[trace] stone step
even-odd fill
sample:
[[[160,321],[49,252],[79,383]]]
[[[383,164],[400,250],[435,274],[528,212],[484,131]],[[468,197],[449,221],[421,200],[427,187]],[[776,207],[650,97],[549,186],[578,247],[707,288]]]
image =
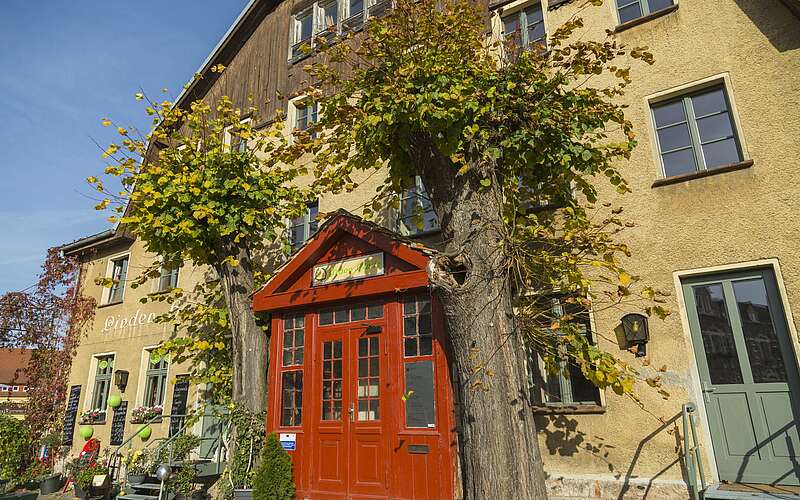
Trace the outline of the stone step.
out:
[[[702,495],[705,500],[800,500],[800,488],[788,486],[757,485],[753,484],[726,484],[715,484],[707,488]]]

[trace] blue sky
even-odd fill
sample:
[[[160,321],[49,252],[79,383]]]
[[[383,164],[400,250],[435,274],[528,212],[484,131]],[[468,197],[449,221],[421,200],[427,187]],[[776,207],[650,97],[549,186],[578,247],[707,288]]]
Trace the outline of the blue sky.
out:
[[[111,227],[103,215],[93,210],[92,194],[84,178],[102,173],[101,153],[91,139],[106,143],[115,139],[113,129],[101,127],[101,119],[107,116],[123,125],[146,127],[147,121],[140,102],[133,100],[139,88],[161,100],[160,88],[170,88],[170,96],[176,96],[224,34],[248,1],[244,0],[141,0],[137,2],[61,1],[3,0],[0,18],[0,236],[0,293],[22,289],[34,283],[46,249]]]

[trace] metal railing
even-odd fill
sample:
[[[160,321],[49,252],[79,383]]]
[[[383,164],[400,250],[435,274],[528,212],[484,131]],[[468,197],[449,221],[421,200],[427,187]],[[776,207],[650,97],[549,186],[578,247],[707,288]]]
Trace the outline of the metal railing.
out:
[[[690,491],[691,498],[694,500],[700,500],[700,492],[706,489],[706,480],[700,453],[700,445],[697,437],[696,420],[696,406],[692,403],[685,403],[682,408],[683,440],[683,453],[686,469],[687,477],[687,481]]]
[[[157,443],[161,443],[153,450],[153,456],[158,456],[161,451],[168,446],[168,463],[173,463],[173,444],[175,440],[183,434],[190,424],[190,415],[177,415],[159,415],[154,417],[140,425],[148,425],[161,421],[165,418],[178,418],[183,420],[181,427],[174,431],[171,436],[164,438],[157,438],[148,443],[142,450],[148,449]],[[221,419],[218,424],[220,428],[219,436],[215,437],[200,437],[199,439],[201,444],[206,441],[212,441],[212,449],[215,449],[215,453],[216,473],[221,475],[223,459],[227,453],[227,447],[225,443],[225,433],[228,423]],[[112,483],[119,479],[119,473],[121,469],[122,449],[132,441],[139,433],[135,432],[112,452],[109,458],[109,472]],[[195,424],[192,420],[191,425]]]

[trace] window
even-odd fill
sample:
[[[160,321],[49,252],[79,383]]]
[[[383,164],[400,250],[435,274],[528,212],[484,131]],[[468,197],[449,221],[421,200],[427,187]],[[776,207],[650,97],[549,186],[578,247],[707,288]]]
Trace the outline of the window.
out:
[[[339,16],[338,9],[338,0],[330,0],[328,1],[319,3],[317,9],[317,20],[315,26],[315,35],[331,38],[336,34]]]
[[[94,383],[94,389],[92,395],[91,408],[96,409],[105,410],[110,389],[112,377],[114,360],[114,354],[106,355],[96,357],[96,367]]]
[[[290,316],[284,319],[284,324],[282,358],[282,364],[284,367],[302,365],[304,357],[304,316],[300,315],[296,316]]]
[[[391,8],[392,0],[387,0],[325,0],[316,2],[310,7],[296,14],[292,18],[291,44],[289,58],[291,62],[296,62],[307,55],[307,51],[302,50],[303,44],[312,49],[319,41],[316,37],[323,37],[330,40],[339,32],[361,29],[368,18],[382,15]]]
[[[379,402],[380,369],[379,362],[379,339],[376,335],[358,339],[358,387],[357,391],[358,421],[372,421],[380,419]]]
[[[578,405],[601,405],[599,389],[584,377],[579,366],[568,360],[565,348],[558,340],[554,338],[554,350],[556,354],[556,373],[547,370],[541,357],[536,352],[531,352],[528,357],[528,365],[530,378],[531,400],[534,404],[553,406]],[[571,317],[570,324],[576,324],[579,332],[592,342],[592,337],[588,312],[579,305],[565,303],[564,297],[559,296],[546,298],[551,313],[541,320],[544,325],[551,325],[567,314]],[[553,334],[557,336],[566,334],[562,331],[554,331]]]
[[[319,207],[318,200],[308,204],[306,213],[302,216],[291,218],[289,230],[289,237],[291,248],[293,252],[299,249],[305,242],[317,229],[318,225],[317,216],[319,212]]]
[[[231,151],[236,152],[243,153],[248,151],[248,140],[243,138],[239,134],[231,132],[233,125],[225,130],[225,139],[230,146],[231,147]],[[242,120],[242,124],[250,123],[252,119],[247,118]]]
[[[322,326],[352,322],[368,319],[377,319],[383,317],[384,308],[382,303],[375,303],[373,304],[359,304],[334,308],[324,309],[319,312],[319,325]]]
[[[403,191],[400,201],[400,213],[398,219],[398,232],[405,235],[414,235],[434,231],[439,229],[439,221],[432,204],[429,198],[420,176],[415,176],[413,180],[409,182],[407,188]]]
[[[317,103],[299,101],[301,102],[294,102],[293,105],[295,110],[294,125],[294,130],[300,132],[305,132],[311,125],[317,121],[318,115],[317,116],[318,107]]]
[[[537,1],[535,4],[501,17],[504,37],[516,47],[527,47],[537,44],[546,49],[546,34],[543,11],[541,3]]]
[[[312,36],[314,20],[314,9],[313,7],[293,16],[293,29],[290,59],[295,60],[299,59],[305,56],[306,52],[302,50],[303,45],[311,46],[312,42]]]
[[[405,297],[403,303],[404,376],[405,380],[404,390],[406,428],[432,428],[436,427],[435,410],[434,383],[434,366],[431,303],[429,295]]]
[[[145,392],[143,402],[144,406],[163,406],[167,383],[169,362],[167,358],[152,351],[146,351],[148,359],[145,382]]]
[[[652,114],[656,132],[658,146],[665,178],[739,162],[743,159],[728,100],[724,87],[719,85],[677,98],[651,105]]]
[[[673,5],[674,0],[617,0],[617,8],[620,24],[622,24],[648,15],[657,12]]]
[[[162,265],[160,272],[160,276],[158,280],[157,292],[167,292],[177,287],[179,270],[179,266]]]
[[[286,316],[283,320],[283,341],[281,346],[282,354],[281,368],[287,367],[291,370],[284,370],[281,375],[282,392],[280,426],[300,426],[302,421],[302,401],[304,350],[304,329],[305,323],[303,314]]]
[[[432,355],[432,328],[431,305],[429,298],[425,297],[413,297],[403,300],[403,322],[404,356],[408,357]]]
[[[341,420],[342,414],[342,364],[343,360],[342,355],[342,340],[323,342],[322,381],[322,420],[327,421]]]
[[[288,427],[302,425],[302,405],[303,373],[302,369],[293,371],[285,371],[282,375],[282,381],[281,426]]]
[[[126,278],[129,259],[129,256],[126,256],[111,260],[111,278],[113,282],[108,294],[108,298],[106,303],[110,304],[122,302],[124,294],[124,290]]]

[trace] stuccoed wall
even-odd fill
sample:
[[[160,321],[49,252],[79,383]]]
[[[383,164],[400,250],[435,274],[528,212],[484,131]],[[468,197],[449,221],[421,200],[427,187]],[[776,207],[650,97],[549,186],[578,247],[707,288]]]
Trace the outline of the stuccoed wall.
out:
[[[546,468],[558,484],[584,485],[563,497],[617,497],[612,487],[593,486],[598,477],[605,480],[659,477],[651,486],[661,488],[663,497],[685,498],[685,493],[672,493],[673,481],[682,479],[676,434],[655,417],[671,422],[686,401],[701,401],[688,330],[683,328],[675,272],[769,259],[779,262],[790,312],[800,310],[800,256],[796,244],[800,222],[796,205],[800,175],[800,143],[796,140],[800,124],[800,21],[778,0],[680,0],[677,11],[611,36],[621,44],[649,47],[657,62],[652,68],[634,63],[633,82],[623,99],[630,106],[627,115],[634,124],[639,144],[630,162],[621,168],[634,193],[621,196],[604,193],[626,208],[622,216],[638,225],[622,234],[634,254],[626,265],[647,284],[671,293],[666,305],[673,314],[664,321],[651,320],[651,341],[647,348],[651,364],[642,370],[652,375],[659,366],[668,367],[662,378],[671,397],[666,401],[646,387],[638,387],[646,412],[630,400],[606,391],[606,415],[570,415],[542,417],[541,441]],[[755,161],[751,168],[659,187],[650,186],[662,176],[646,96],[722,74],[729,80],[729,91],[741,129],[746,158]],[[617,24],[614,0],[607,1],[600,7],[589,7],[582,13],[587,25],[581,35],[585,39],[600,39]],[[594,314],[602,345],[615,351],[613,330],[624,312],[611,310]],[[573,2],[547,14],[549,32],[577,11],[582,2]],[[625,495],[640,496],[646,489],[631,485]],[[796,351],[798,347],[795,324],[789,324]],[[627,352],[622,357],[641,367]]]
[[[141,373],[145,348],[156,346],[171,335],[171,327],[153,322],[152,318],[166,311],[169,307],[166,302],[142,304],[139,300],[155,290],[154,279],[135,289],[131,288],[130,281],[141,273],[142,269],[154,261],[154,257],[144,251],[144,246],[139,240],[130,245],[112,247],[92,253],[83,270],[83,293],[95,299],[98,305],[93,322],[86,327],[72,365],[69,384],[82,386],[79,413],[91,407],[91,394],[93,390],[94,376],[92,360],[97,354],[115,353],[114,370],[127,370],[130,374],[124,394],[112,383],[110,394],[120,394],[123,401],[128,401],[128,412],[125,434],[126,439],[140,426],[129,422],[132,409],[143,402],[144,382]],[[126,284],[122,303],[103,305],[103,287],[95,283],[95,279],[106,276],[108,260],[130,252],[130,257]],[[205,276],[203,270],[185,266],[179,271],[178,286],[185,289],[190,289]],[[170,413],[175,376],[187,373],[186,366],[176,365],[169,366],[168,381],[164,401],[164,414]],[[108,407],[106,424],[94,425],[94,437],[100,439],[103,448],[116,449],[109,446],[113,412]],[[86,442],[79,434],[80,425],[77,421],[70,456],[76,456]],[[154,425],[151,440],[166,436],[168,432],[168,421]],[[191,408],[197,400],[196,388],[191,386],[187,407]],[[136,437],[132,443],[135,447],[142,447],[142,441]]]

